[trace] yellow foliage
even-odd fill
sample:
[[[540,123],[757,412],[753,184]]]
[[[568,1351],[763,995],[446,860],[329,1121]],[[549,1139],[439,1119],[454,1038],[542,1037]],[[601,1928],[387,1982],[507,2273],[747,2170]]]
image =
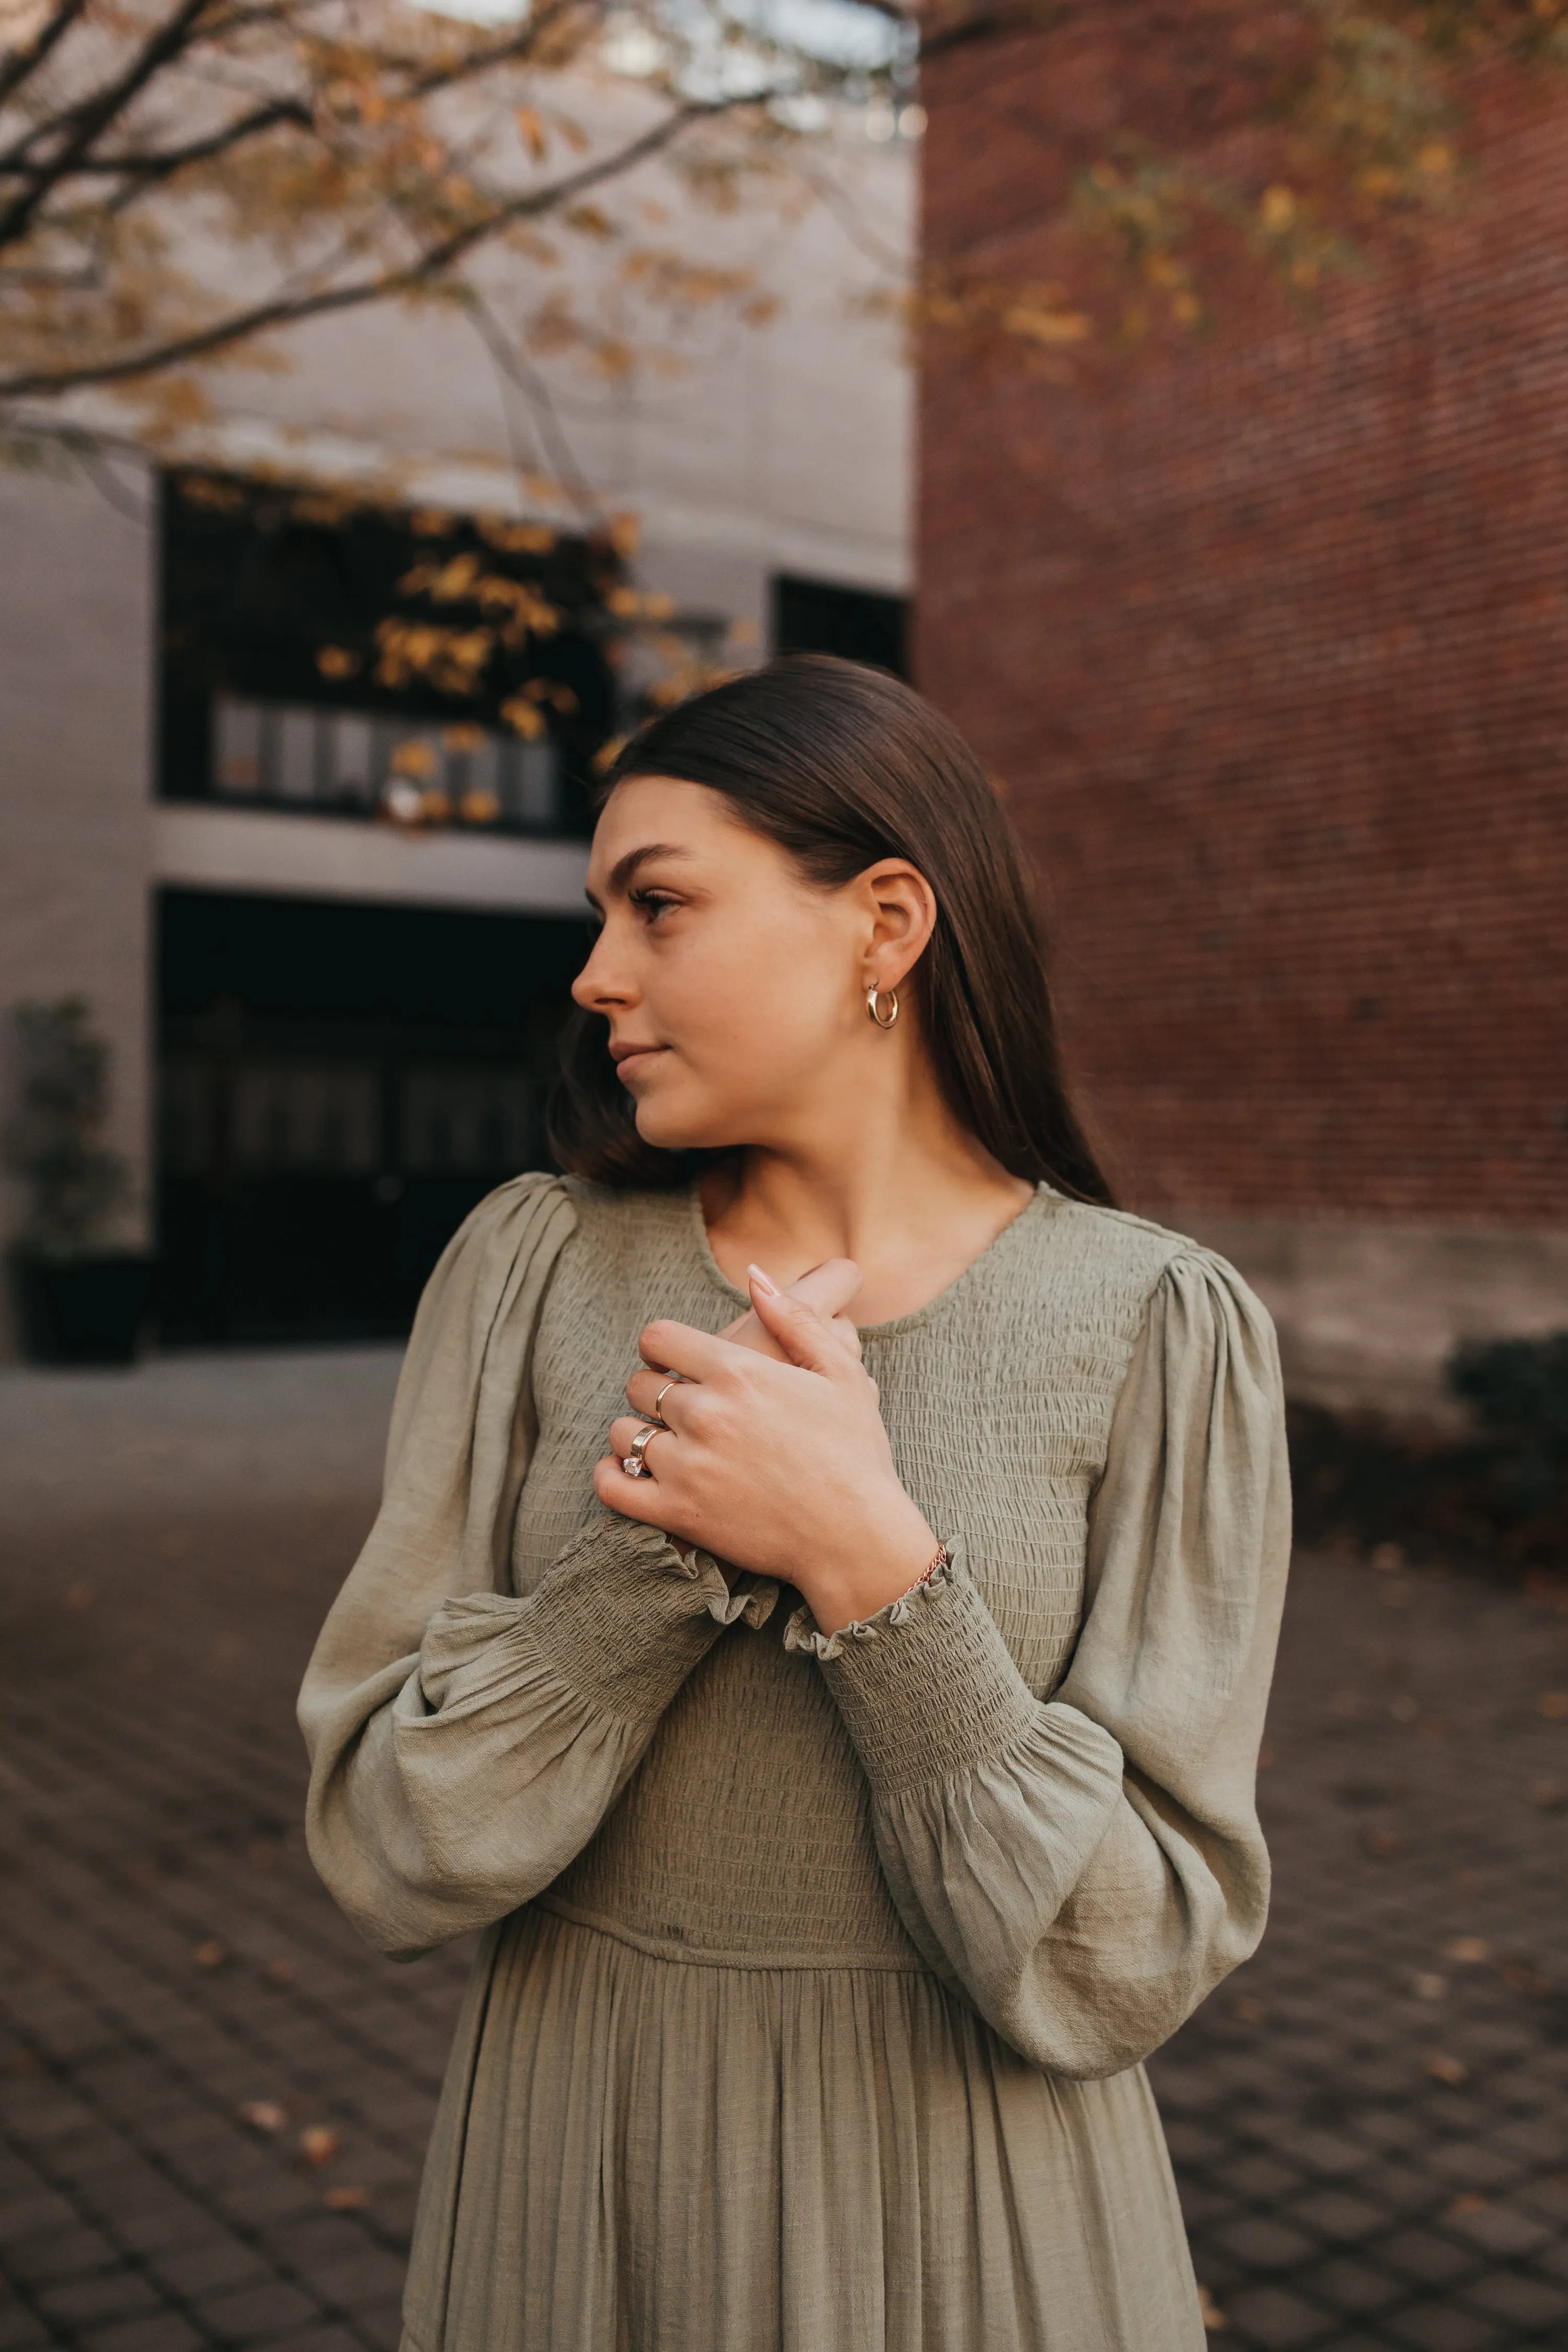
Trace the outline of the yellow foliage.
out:
[[[1297,199],[1293,191],[1287,185],[1276,184],[1266,189],[1259,204],[1259,214],[1263,227],[1270,234],[1278,235],[1288,231],[1294,224],[1297,214]]]
[[[435,774],[437,765],[437,754],[428,742],[416,738],[398,744],[392,752],[390,766],[392,774],[416,779]]]
[[[360,666],[358,656],[348,649],[333,646],[321,647],[316,657],[318,669],[322,676],[331,680],[340,680],[353,675]]]
[[[1083,311],[1049,310],[1035,300],[1012,304],[1002,312],[1001,324],[1007,333],[1054,348],[1082,342],[1091,331],[1091,320]]]
[[[494,632],[485,629],[460,631],[393,616],[381,621],[375,632],[379,656],[374,674],[378,683],[394,689],[424,680],[444,692],[474,693],[497,644]]]
[[[558,533],[549,526],[526,522],[509,522],[494,517],[480,517],[476,526],[481,537],[500,552],[544,553],[552,551],[558,543]]]
[[[521,694],[510,698],[501,705],[500,716],[518,735],[528,740],[539,740],[546,734],[546,720],[535,703]]]
[[[532,161],[537,163],[544,162],[548,152],[548,141],[542,122],[537,110],[531,106],[521,106],[515,110],[514,118],[520,135]]]

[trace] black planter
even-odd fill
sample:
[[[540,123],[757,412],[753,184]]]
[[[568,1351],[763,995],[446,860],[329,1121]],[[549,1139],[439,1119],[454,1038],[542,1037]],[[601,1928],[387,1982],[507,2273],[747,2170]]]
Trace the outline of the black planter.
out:
[[[12,1260],[12,1273],[25,1353],[31,1361],[48,1364],[128,1365],[135,1360],[139,1333],[150,1303],[153,1276],[152,1258],[128,1253],[118,1253],[58,1262],[16,1255]]]

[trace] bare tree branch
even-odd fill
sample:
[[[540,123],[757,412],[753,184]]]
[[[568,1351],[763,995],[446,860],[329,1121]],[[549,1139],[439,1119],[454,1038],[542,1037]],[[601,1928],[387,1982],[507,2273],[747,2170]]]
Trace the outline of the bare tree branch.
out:
[[[0,380],[0,399],[129,382],[212,354],[268,331],[430,289],[457,264],[510,225],[546,215],[659,152],[696,121],[716,118],[754,101],[749,99],[687,102],[616,152],[563,177],[547,188],[527,191],[429,246],[410,263],[311,294],[273,299],[126,357],[73,367],[24,371]]]
[[[0,62],[0,104],[9,98],[41,65],[65,34],[84,12],[88,0],[58,0],[54,13],[32,40]]]
[[[25,236],[47,194],[149,82],[187,46],[190,33],[213,0],[182,0],[174,12],[145,43],[119,77],[105,87],[79,113],[74,127],[35,182],[0,210],[0,250]]]
[[[22,177],[31,184],[41,176],[57,187],[68,178],[104,179],[117,177],[146,185],[161,184],[184,169],[219,159],[250,140],[288,123],[308,131],[314,127],[312,110],[302,96],[275,99],[242,113],[202,137],[170,149],[83,154],[65,168],[55,159],[39,165],[27,161],[27,152],[52,130],[79,118],[84,109],[79,105],[53,123],[33,126],[23,145],[0,157],[0,177]],[[451,90],[527,58],[573,5],[573,0],[555,0],[555,5],[531,16],[524,26],[502,42],[467,51],[457,59],[411,71],[399,95],[414,101]],[[227,37],[237,20],[226,17],[220,26],[201,28],[200,37],[187,44],[191,51],[208,46],[216,33]],[[247,11],[254,21],[276,19],[277,10]],[[69,0],[72,6],[84,6],[87,0]]]

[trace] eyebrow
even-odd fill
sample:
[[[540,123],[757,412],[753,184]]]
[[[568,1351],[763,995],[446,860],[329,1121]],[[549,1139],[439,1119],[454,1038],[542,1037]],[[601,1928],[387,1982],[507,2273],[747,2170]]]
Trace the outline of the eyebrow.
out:
[[[636,872],[649,860],[664,857],[680,859],[691,857],[691,852],[677,845],[656,842],[643,845],[626,853],[612,869],[608,878],[608,887],[612,896],[624,892]],[[589,904],[598,912],[604,911],[592,891],[584,891]]]

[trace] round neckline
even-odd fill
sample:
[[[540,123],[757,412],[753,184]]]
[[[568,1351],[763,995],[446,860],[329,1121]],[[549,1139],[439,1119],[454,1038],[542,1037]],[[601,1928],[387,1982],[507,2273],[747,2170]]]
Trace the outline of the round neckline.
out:
[[[960,1296],[1044,1202],[1054,1202],[1059,1196],[1042,1181],[1001,1230],[951,1281],[921,1306],[897,1318],[858,1326],[862,1340],[899,1336],[925,1323]],[[700,1178],[692,1181],[688,1189],[688,1213],[700,1262],[710,1284],[743,1309],[751,1307],[750,1295],[732,1283],[721,1268],[714,1255],[703,1214]]]

